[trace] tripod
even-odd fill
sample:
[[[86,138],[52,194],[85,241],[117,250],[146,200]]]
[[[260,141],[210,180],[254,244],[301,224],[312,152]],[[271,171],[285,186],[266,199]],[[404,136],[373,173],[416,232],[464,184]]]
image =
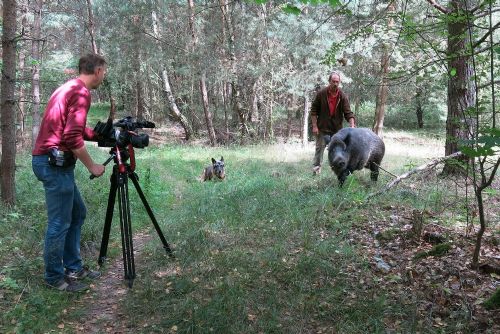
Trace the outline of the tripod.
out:
[[[107,164],[113,159],[115,163],[110,180],[110,188],[101,245],[98,261],[99,265],[103,264],[106,258],[110,231],[113,215],[116,196],[118,194],[119,211],[124,271],[124,278],[130,289],[136,276],[133,249],[130,209],[128,186],[128,179],[131,179],[148,214],[160,238],[164,248],[169,256],[173,257],[172,251],[163,234],[138,182],[138,177],[135,171],[135,159],[134,150],[132,144],[128,144],[127,149],[116,146],[111,149],[110,156],[103,165]],[[130,164],[126,162],[130,157]]]

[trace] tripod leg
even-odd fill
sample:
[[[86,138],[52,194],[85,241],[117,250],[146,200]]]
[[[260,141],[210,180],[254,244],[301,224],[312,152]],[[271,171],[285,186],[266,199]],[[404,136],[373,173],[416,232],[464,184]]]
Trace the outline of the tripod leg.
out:
[[[129,176],[133,183],[148,214],[155,228],[155,229],[161,240],[164,248],[169,256],[174,257],[174,256],[170,247],[163,234],[153,213],[138,182],[137,173],[133,172],[129,174]]]
[[[115,167],[112,174],[110,178],[110,188],[104,226],[101,244],[100,251],[98,259],[98,264],[101,265],[103,264],[106,258],[110,232],[113,215],[115,201],[117,189],[117,172]]]
[[[135,276],[135,270],[131,224],[131,223],[128,188],[128,179],[126,174],[120,174],[118,182],[118,187],[120,215],[120,224],[122,240],[122,245],[124,268],[124,276],[126,281],[128,281],[128,285],[131,289]]]

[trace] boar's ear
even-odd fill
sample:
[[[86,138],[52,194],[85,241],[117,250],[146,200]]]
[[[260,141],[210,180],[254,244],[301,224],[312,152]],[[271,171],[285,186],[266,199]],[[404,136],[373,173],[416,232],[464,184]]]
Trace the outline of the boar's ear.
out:
[[[222,155],[220,161],[223,162],[224,160],[224,159]]]
[[[329,145],[329,151],[333,150],[334,147],[338,147],[344,150],[346,149],[346,145],[344,141],[340,138],[337,136],[333,136]]]
[[[344,141],[346,147],[348,147],[350,145],[351,135],[349,132],[344,139],[343,141]]]
[[[216,162],[217,161],[213,158],[211,158],[212,163],[215,164]]]

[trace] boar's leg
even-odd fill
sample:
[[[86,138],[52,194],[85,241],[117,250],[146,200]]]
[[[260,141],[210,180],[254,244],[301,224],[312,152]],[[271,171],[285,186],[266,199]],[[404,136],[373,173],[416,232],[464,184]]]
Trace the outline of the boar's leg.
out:
[[[370,165],[370,171],[371,169],[370,177],[372,181],[377,181],[379,173],[379,168],[377,164],[373,162],[371,162]]]
[[[338,175],[339,187],[342,187],[344,183],[347,178],[351,173],[349,169],[346,169],[343,171]]]

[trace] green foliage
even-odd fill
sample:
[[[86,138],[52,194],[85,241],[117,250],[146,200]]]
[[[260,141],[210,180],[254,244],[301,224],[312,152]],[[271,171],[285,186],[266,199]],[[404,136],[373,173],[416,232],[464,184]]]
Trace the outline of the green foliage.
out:
[[[416,113],[416,107],[411,103],[405,105],[394,103],[388,105],[385,114],[384,127],[395,129],[403,129],[407,130],[418,129],[418,125]],[[446,116],[446,106],[443,104],[434,104],[430,101],[423,105],[423,120],[425,129],[442,129],[445,124]],[[364,102],[356,113],[359,126],[370,127],[373,125],[373,120],[375,109],[375,104],[372,102]]]
[[[286,13],[288,14],[299,15],[301,14],[301,10],[297,7],[289,4],[287,4],[281,8]]]
[[[418,260],[429,256],[433,256],[440,257],[446,255],[449,251],[451,249],[452,245],[451,243],[442,243],[434,246],[433,246],[431,250],[427,251],[423,251],[418,253],[414,255],[414,260]]]
[[[472,140],[465,140],[460,142],[461,144],[459,148],[461,152],[470,157],[474,157],[493,156],[497,151],[500,146],[500,130],[496,128],[486,128],[488,129],[483,129],[476,139]]]
[[[492,310],[499,309],[500,307],[500,288],[497,288],[497,289],[490,298],[486,301],[483,304],[486,309]]]

